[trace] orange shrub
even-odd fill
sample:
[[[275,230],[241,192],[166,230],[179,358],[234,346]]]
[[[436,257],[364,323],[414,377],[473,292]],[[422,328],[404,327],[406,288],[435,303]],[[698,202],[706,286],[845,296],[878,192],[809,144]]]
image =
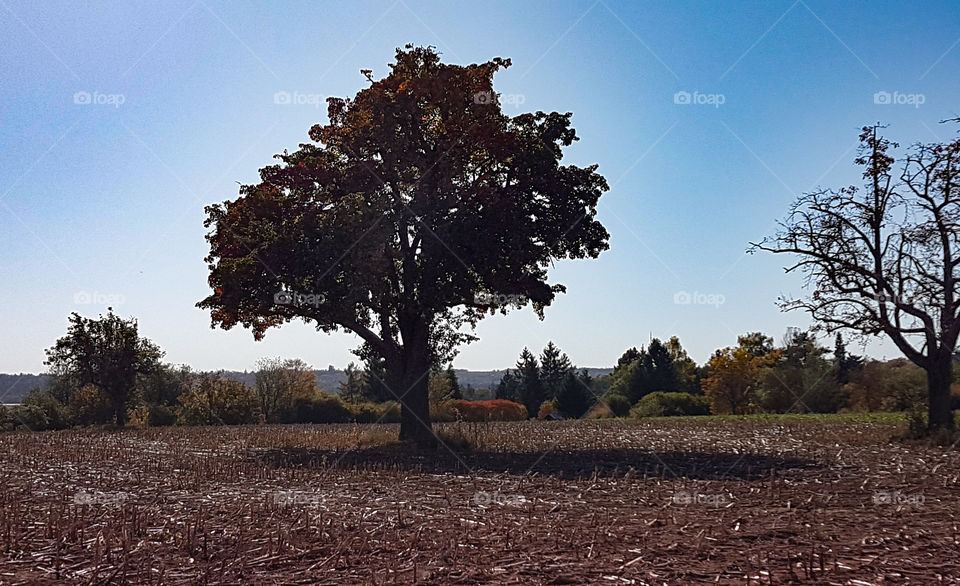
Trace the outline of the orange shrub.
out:
[[[484,401],[449,400],[431,405],[431,418],[435,421],[455,421],[459,420],[475,422],[490,421],[522,421],[528,418],[527,410],[524,405],[503,399],[496,399]]]
[[[552,415],[557,413],[557,410],[554,401],[544,401],[540,406],[538,414],[538,419],[543,420],[547,419]]]

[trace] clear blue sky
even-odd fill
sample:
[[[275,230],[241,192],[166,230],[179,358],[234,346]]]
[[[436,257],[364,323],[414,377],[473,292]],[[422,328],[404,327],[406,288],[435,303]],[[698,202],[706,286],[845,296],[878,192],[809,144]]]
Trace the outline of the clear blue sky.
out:
[[[253,3],[198,0],[157,2],[0,2],[0,279],[0,372],[40,372],[45,349],[65,332],[70,311],[93,317],[112,304],[121,315],[138,317],[142,333],[164,347],[169,361],[206,369],[249,369],[261,356],[301,357],[317,367],[346,365],[358,340],[350,335],[324,335],[299,322],[273,330],[259,343],[245,330],[210,330],[208,315],[193,305],[207,294],[203,205],[236,197],[238,183],[252,182],[273,154],[307,140],[308,127],[325,119],[324,97],[353,95],[364,86],[363,67],[382,77],[398,45],[436,45],[448,62],[467,63],[509,56],[515,65],[495,78],[498,91],[513,98],[506,111],[570,110],[581,141],[568,151],[568,162],[598,165],[613,188],[601,200],[600,217],[611,233],[611,249],[593,261],[559,262],[551,276],[569,287],[540,323],[530,310],[489,318],[477,329],[481,340],[464,349],[454,365],[474,370],[511,366],[524,345],[539,351],[551,338],[580,366],[611,366],[626,347],[677,334],[698,363],[745,331],[762,330],[779,339],[788,325],[807,326],[805,315],[780,313],[774,302],[780,293],[801,293],[801,283],[781,270],[786,258],[744,254],[748,241],[769,234],[796,195],[817,185],[840,186],[860,181],[852,161],[859,127],[879,120],[891,124],[888,135],[903,143],[950,138],[954,132],[937,121],[960,115],[960,6],[955,2],[854,2],[773,0],[764,2],[619,2],[614,1]],[[675,294],[685,291],[717,304],[675,304]],[[297,93],[302,104],[276,104],[276,92]],[[871,345],[871,354],[894,356],[892,346]],[[876,92],[890,92],[892,104],[875,104]]]

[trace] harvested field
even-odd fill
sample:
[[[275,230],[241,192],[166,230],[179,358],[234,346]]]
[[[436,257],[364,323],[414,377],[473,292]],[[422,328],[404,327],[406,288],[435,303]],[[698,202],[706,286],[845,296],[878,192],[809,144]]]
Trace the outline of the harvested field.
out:
[[[392,583],[469,584],[550,584],[815,583],[819,584],[958,583],[960,572],[960,451],[888,441],[900,424],[835,418],[759,421],[704,418],[645,422],[537,422],[446,425],[441,428],[472,443],[470,451],[413,454],[392,441],[397,429],[391,426],[276,426],[8,433],[0,436],[0,584],[63,583],[371,584]]]

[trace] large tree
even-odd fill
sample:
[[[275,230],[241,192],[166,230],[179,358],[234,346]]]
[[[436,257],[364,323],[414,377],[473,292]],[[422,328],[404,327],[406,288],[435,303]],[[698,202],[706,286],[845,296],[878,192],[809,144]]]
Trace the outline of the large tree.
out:
[[[375,82],[370,71],[364,71],[370,83],[352,99],[328,98],[329,123],[310,129],[311,142],[277,156],[281,163],[260,169],[260,182],[240,187],[240,198],[207,208],[211,295],[197,305],[211,311],[213,325],[228,329],[240,323],[261,339],[268,328],[301,318],[325,332],[347,330],[364,340],[358,353],[379,355],[387,366],[387,380],[402,406],[400,437],[422,444],[434,444],[428,409],[428,376],[432,366],[449,362],[460,344],[476,339],[468,332],[483,316],[530,303],[539,316],[565,286],[548,282],[547,270],[555,259],[595,257],[608,247],[608,233],[595,217],[597,200],[609,187],[595,166],[561,165],[562,150],[578,140],[567,113],[504,114],[492,83],[495,72],[510,65],[509,58],[463,66],[442,63],[433,48],[408,47],[398,51],[389,75]]]
[[[914,144],[897,163],[893,153],[898,146],[880,135],[881,126],[864,127],[857,164],[863,167],[864,188],[820,189],[799,197],[777,234],[751,246],[756,249],[799,256],[798,260],[785,270],[802,272],[812,293],[805,298],[781,300],[784,310],[804,309],[829,331],[848,329],[863,335],[886,335],[909,360],[926,370],[928,382],[928,430],[955,427],[950,402],[952,359],[960,332],[960,160],[960,140],[936,144]]]
[[[155,343],[138,335],[138,323],[135,319],[124,320],[109,309],[108,314],[97,319],[85,318],[76,313],[71,314],[67,334],[59,339],[54,346],[46,351],[47,358],[45,362],[53,372],[66,377],[80,387],[93,384],[109,398],[117,425],[125,425],[127,418],[127,408],[136,388],[139,376],[155,372],[161,367],[160,363],[163,353]]]

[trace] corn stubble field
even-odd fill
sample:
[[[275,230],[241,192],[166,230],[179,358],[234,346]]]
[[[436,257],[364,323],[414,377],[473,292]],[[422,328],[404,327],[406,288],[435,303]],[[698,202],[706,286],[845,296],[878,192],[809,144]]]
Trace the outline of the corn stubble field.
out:
[[[473,445],[420,456],[393,442],[394,426],[272,426],[91,430],[0,434],[0,583],[310,584],[395,583],[466,584],[489,583],[543,584],[816,583],[822,584],[953,583],[960,578],[960,520],[957,516],[960,458],[958,451],[888,440],[899,429],[896,423],[836,421],[681,420],[676,421],[447,424],[443,432]]]

